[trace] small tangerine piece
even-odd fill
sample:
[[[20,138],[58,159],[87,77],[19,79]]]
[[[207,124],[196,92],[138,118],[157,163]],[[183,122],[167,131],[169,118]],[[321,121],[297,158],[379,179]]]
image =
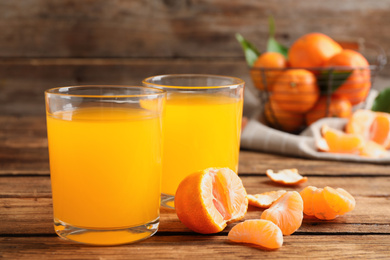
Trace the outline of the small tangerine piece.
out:
[[[257,219],[247,220],[236,225],[232,228],[228,234],[228,239],[234,242],[241,243],[248,243],[255,244],[268,249],[275,249],[280,248],[283,244],[283,236],[282,232],[279,227],[272,222],[267,220]]]
[[[304,208],[303,210],[304,214],[308,215],[309,216],[314,216],[314,213],[313,196],[317,188],[313,186],[307,186],[307,187],[303,189],[300,193],[301,196],[303,200]]]
[[[328,204],[324,197],[323,188],[319,188],[314,191],[314,192],[312,200],[313,206],[313,212],[315,217],[322,220],[330,220],[335,219],[338,215]]]
[[[262,208],[268,208],[279,198],[287,191],[284,190],[277,190],[279,191],[275,191],[265,192],[260,194],[250,195],[249,194],[247,195],[248,201],[250,205]]]
[[[284,169],[277,172],[273,172],[273,170],[269,169],[266,172],[267,176],[273,181],[280,184],[287,185],[297,185],[305,182],[308,180],[307,177],[304,177],[299,174],[297,169]]]
[[[293,233],[301,226],[303,218],[303,201],[299,193],[295,191],[289,191],[284,194],[276,201],[272,205],[272,206],[264,211],[261,216],[261,219],[269,220],[276,224],[281,230],[284,235],[289,235]]]
[[[376,112],[375,118],[372,123],[369,130],[370,134],[369,139],[383,146],[384,148],[389,149],[390,147],[390,114],[388,113],[380,112]]]
[[[360,155],[365,157],[372,158],[381,158],[389,156],[390,154],[383,146],[373,141],[370,140],[369,139],[361,149],[360,151]]]
[[[318,150],[324,152],[336,153],[359,154],[361,150],[365,143],[363,136],[356,134],[351,134],[345,133],[337,129],[331,128],[326,125],[322,125],[321,132],[322,138],[316,141],[316,145]]]
[[[348,121],[345,128],[345,132],[348,133],[358,134],[362,135],[365,139],[369,139],[370,134],[369,131],[372,124],[375,118],[375,112],[365,109],[359,109],[354,112]]]
[[[326,202],[329,206],[336,214],[341,215],[351,211],[355,208],[356,202],[353,196],[345,190],[341,188],[339,188],[335,189],[327,186],[323,190],[323,195]]]

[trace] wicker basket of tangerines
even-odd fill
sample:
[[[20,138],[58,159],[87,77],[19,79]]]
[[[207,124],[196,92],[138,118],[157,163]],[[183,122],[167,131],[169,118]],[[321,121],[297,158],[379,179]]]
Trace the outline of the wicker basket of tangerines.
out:
[[[364,103],[369,92],[375,76],[380,69],[386,62],[386,56],[380,48],[369,46],[363,42],[337,42],[323,33],[309,33],[299,38],[288,48],[283,46],[276,41],[272,34],[268,41],[268,50],[260,54],[253,45],[238,34],[237,38],[244,49],[247,60],[250,66],[250,75],[262,101],[264,116],[268,125],[286,132],[297,133],[322,117],[339,117],[346,118],[350,117],[354,107]],[[363,54],[368,51],[375,52],[375,61],[369,62]]]

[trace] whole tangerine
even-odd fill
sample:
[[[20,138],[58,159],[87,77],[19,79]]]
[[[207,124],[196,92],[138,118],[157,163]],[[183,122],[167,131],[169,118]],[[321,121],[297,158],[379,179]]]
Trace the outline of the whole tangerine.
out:
[[[370,73],[369,64],[365,57],[357,51],[351,50],[346,49],[335,55],[328,60],[325,64],[326,67],[336,67],[336,72],[351,71],[352,69],[352,72],[347,79],[333,94],[335,95],[349,99],[353,106],[354,105],[358,104],[365,100],[367,96],[371,86],[371,78]],[[345,69],[341,68],[337,69],[337,67],[346,67]]]
[[[345,98],[341,97],[334,96],[330,97],[329,102],[327,96],[321,96],[318,101],[315,105],[305,116],[307,125],[310,125],[316,121],[322,118],[326,117],[330,117],[349,118],[352,114],[352,106],[349,100]]]
[[[276,79],[282,71],[282,69],[287,67],[287,61],[285,57],[281,54],[276,52],[266,52],[261,54],[258,58],[253,65],[252,69],[250,71],[251,76],[255,87],[260,90],[265,90],[271,91],[274,83]]]
[[[304,124],[304,114],[292,112],[281,109],[279,105],[275,102],[271,96],[268,102],[264,106],[264,111],[265,119],[267,120],[268,124],[283,131],[290,132],[296,132],[300,130]]]
[[[291,67],[322,67],[326,62],[330,58],[336,54],[342,51],[342,47],[338,43],[328,36],[324,34],[320,33],[310,33],[301,37],[294,42],[290,48],[288,53],[288,57]]]
[[[277,103],[280,108],[286,111],[298,113],[305,113],[311,109],[317,101],[320,95],[320,91],[317,83],[316,78],[313,73],[307,70],[303,69],[288,69],[281,74],[277,79],[274,85],[272,93],[272,99]]]

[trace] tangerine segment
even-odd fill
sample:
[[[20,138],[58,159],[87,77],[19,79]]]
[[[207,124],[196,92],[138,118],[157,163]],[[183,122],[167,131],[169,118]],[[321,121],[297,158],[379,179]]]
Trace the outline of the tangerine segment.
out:
[[[181,222],[190,229],[196,232],[205,234],[221,232],[226,227],[227,223],[233,222],[242,219],[246,214],[248,203],[247,195],[241,180],[235,172],[227,168],[210,168],[194,173],[188,176],[180,183],[175,195],[175,207],[177,215]]]
[[[236,225],[232,228],[228,234],[228,239],[234,242],[243,243],[249,243],[258,245],[265,248],[272,249],[276,249],[281,247],[283,243],[283,236],[282,232],[279,227],[270,221],[266,220],[258,219],[253,219],[242,222]]]
[[[324,124],[321,129],[322,139],[316,143],[317,147],[320,151],[335,153],[340,153],[359,154],[362,148],[365,144],[365,140],[361,135],[357,134],[347,134],[339,130],[331,128]]]
[[[369,140],[365,142],[365,144],[360,151],[360,155],[365,157],[374,158],[381,158],[386,157],[390,155],[388,151],[381,145],[373,141]]]
[[[379,112],[375,112],[375,117],[369,129],[370,134],[369,139],[381,145],[386,149],[390,148],[390,115],[389,113]]]
[[[276,224],[281,230],[284,235],[289,235],[293,233],[301,226],[303,218],[303,201],[299,193],[295,191],[290,191],[282,195],[278,200],[274,202],[270,208],[265,210],[261,215],[261,219],[269,220]]]
[[[307,177],[304,177],[299,174],[297,169],[284,169],[275,173],[270,169],[269,168],[266,172],[267,176],[273,181],[280,184],[287,185],[295,185],[303,183],[307,181]]]
[[[317,188],[314,192],[312,200],[313,206],[313,212],[315,217],[322,220],[330,220],[335,219],[338,215],[328,204],[324,197],[323,189],[321,188]]]
[[[334,189],[328,186],[323,189],[323,196],[327,204],[336,214],[341,215],[353,210],[356,204],[354,197],[349,193],[345,190],[341,188]]]
[[[369,139],[370,134],[369,131],[373,121],[375,118],[375,112],[374,112],[370,110],[363,109],[359,109],[353,113],[350,119],[349,119],[345,128],[346,133],[361,134],[365,139]]]
[[[249,204],[257,207],[264,208],[268,208],[279,198],[287,191],[283,190],[279,190],[277,191],[272,191],[259,194],[251,195],[248,194],[247,196]]]
[[[304,214],[308,215],[309,216],[314,216],[314,209],[313,209],[315,205],[313,205],[313,196],[317,189],[316,187],[312,186],[307,186],[307,187],[303,189],[300,193],[301,196],[303,201],[304,208],[303,210]]]

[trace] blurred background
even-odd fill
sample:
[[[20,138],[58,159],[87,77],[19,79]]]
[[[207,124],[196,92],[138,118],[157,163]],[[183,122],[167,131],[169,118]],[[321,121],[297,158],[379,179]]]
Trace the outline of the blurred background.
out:
[[[330,0],[326,1],[282,0],[263,1],[253,0],[73,0],[0,0],[0,113],[13,116],[32,115],[44,115],[44,90],[53,87],[82,84],[115,84],[140,85],[143,78],[153,75],[171,73],[200,73],[229,75],[243,78],[247,83],[246,103],[252,103],[255,93],[243,52],[235,37],[235,33],[240,33],[257,46],[260,51],[265,50],[268,33],[268,18],[271,14],[275,20],[277,40],[288,46],[299,37],[310,32],[321,32],[335,39],[351,40],[362,39],[367,42],[377,44],[390,56],[390,36],[389,32],[390,18],[390,0]],[[379,89],[390,87],[390,66],[385,66],[380,72],[374,83],[374,88]]]

